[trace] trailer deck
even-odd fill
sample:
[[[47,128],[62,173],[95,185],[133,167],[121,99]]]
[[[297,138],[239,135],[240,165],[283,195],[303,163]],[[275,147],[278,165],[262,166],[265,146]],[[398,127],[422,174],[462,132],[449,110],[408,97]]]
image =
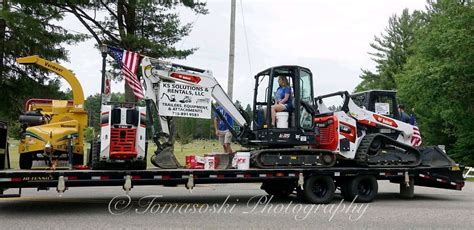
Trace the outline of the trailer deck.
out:
[[[69,187],[106,186],[122,186],[128,192],[133,186],[148,185],[174,185],[183,184],[191,190],[195,184],[245,183],[263,182],[271,180],[301,180],[308,175],[321,175],[330,176],[336,180],[340,178],[354,177],[360,175],[373,175],[379,180],[388,180],[395,183],[404,183],[413,178],[414,185],[457,190],[461,190],[464,185],[461,168],[455,167],[428,167],[406,168],[363,168],[353,167],[349,168],[343,167],[321,168],[310,169],[306,168],[296,169],[260,169],[238,170],[234,169],[218,170],[188,169],[176,169],[166,170],[153,168],[145,170],[0,170],[0,194],[11,188],[34,188],[41,189],[56,188],[59,192],[63,192]]]

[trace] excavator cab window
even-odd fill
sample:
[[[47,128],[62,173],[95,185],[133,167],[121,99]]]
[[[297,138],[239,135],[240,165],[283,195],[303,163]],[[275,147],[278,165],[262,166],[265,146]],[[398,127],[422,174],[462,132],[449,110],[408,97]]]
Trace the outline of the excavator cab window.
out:
[[[299,93],[300,103],[307,105],[305,106],[299,106],[299,123],[300,127],[306,130],[313,130],[313,116],[311,112],[307,110],[310,108],[314,108],[313,94],[312,87],[312,76],[309,71],[304,69],[300,69],[299,75]]]
[[[267,110],[269,96],[270,75],[270,71],[265,71],[255,76],[256,82],[255,87],[254,104],[254,108],[253,125],[254,129],[261,129],[267,126],[267,115],[270,115]]]
[[[280,76],[282,76],[286,78],[291,89],[291,100],[292,107],[284,111],[289,113],[288,123],[288,127],[290,128],[295,126],[295,118],[294,114],[295,108],[295,90],[294,86],[295,86],[294,82],[295,76],[295,69],[292,67],[278,67],[280,68],[276,68],[273,70],[272,81],[272,92],[271,90],[272,99],[271,104],[273,105],[275,102],[277,96],[276,95],[277,90],[279,86],[278,80]]]

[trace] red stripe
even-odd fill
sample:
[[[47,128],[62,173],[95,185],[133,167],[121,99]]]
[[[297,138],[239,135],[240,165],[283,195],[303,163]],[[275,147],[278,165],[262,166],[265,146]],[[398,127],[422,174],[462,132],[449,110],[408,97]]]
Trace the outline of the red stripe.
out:
[[[124,50],[123,59],[122,71],[125,76],[125,79],[127,83],[132,89],[135,96],[139,99],[143,98],[144,96],[141,85],[135,73],[138,67],[138,65],[140,54],[136,53],[130,51]]]
[[[129,56],[127,51],[124,51],[124,55],[123,66],[128,66],[128,64]]]

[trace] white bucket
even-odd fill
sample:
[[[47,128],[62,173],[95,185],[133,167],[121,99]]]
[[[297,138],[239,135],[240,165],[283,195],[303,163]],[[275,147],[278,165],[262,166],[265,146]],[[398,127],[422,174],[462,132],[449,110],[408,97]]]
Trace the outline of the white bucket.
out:
[[[247,170],[249,169],[250,161],[250,152],[237,152],[234,157],[235,161],[235,167],[238,169],[243,170]]]
[[[288,128],[288,123],[289,113],[287,112],[277,112],[276,115],[276,127],[279,128]]]

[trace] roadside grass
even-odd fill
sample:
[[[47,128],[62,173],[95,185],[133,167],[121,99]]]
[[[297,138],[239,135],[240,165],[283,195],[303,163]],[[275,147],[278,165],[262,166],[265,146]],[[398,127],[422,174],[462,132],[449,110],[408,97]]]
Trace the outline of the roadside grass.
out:
[[[190,143],[182,146],[178,141],[175,145],[174,152],[177,159],[180,164],[184,166],[185,162],[185,155],[195,155],[202,156],[208,153],[223,153],[223,148],[217,140],[207,140],[197,139]],[[18,150],[19,140],[9,139],[9,148],[11,168],[15,169],[19,169],[19,157]],[[148,168],[155,167],[151,164],[150,159],[156,150],[156,146],[151,140],[148,147],[147,162]],[[231,147],[235,151],[241,148],[239,144],[232,143]],[[90,143],[86,143],[84,148],[85,156],[87,156],[87,152],[90,147]],[[87,162],[87,157],[85,157],[85,162]]]

